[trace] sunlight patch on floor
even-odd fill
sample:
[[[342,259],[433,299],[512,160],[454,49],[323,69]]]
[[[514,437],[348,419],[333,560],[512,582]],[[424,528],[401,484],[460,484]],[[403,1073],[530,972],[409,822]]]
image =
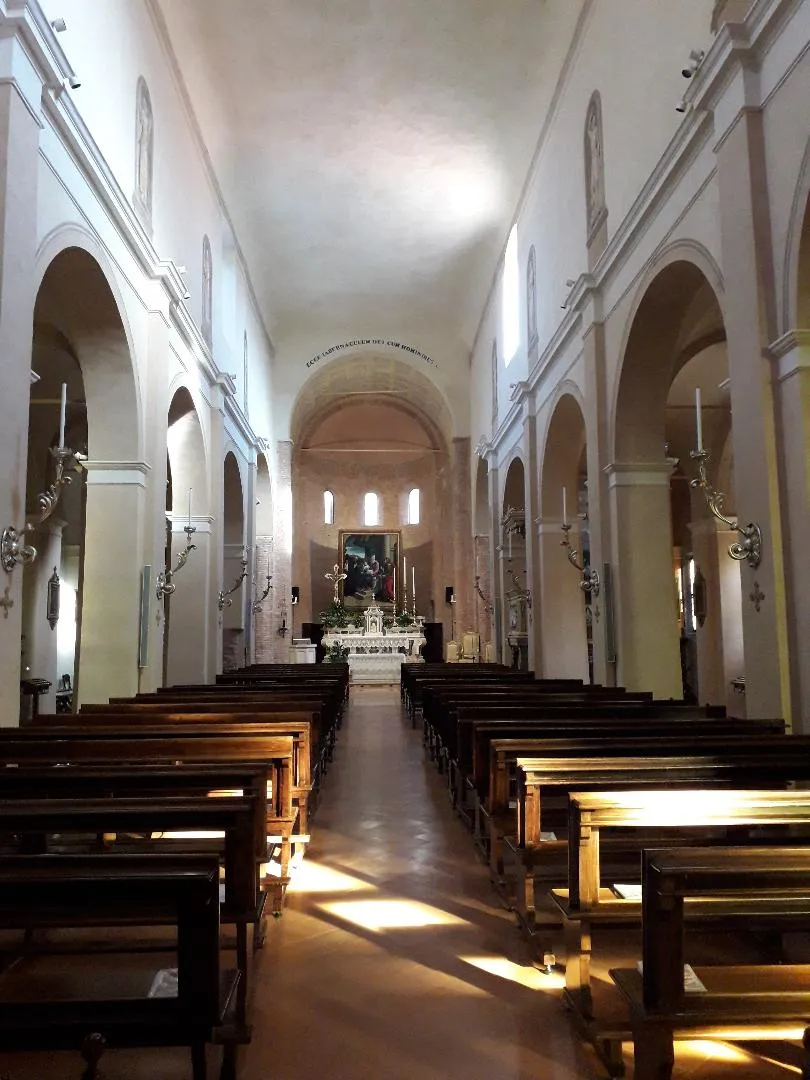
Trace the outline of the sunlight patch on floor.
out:
[[[373,890],[377,887],[358,878],[316,862],[309,858],[300,862],[296,869],[288,890],[303,893],[341,893],[356,892],[364,890]]]
[[[359,900],[341,902],[323,903],[318,905],[327,913],[368,930],[376,932],[387,930],[417,928],[432,926],[466,925],[465,921],[429,905],[409,900]]]
[[[464,962],[471,965],[487,973],[512,982],[532,990],[546,991],[551,990],[557,993],[565,986],[564,975],[557,973],[547,974],[532,965],[520,965],[501,957],[490,955],[488,956],[463,956],[459,958]]]

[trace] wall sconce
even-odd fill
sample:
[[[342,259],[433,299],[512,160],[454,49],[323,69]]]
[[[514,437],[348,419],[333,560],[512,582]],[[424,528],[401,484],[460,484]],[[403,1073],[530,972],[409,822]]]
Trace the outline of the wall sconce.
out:
[[[241,568],[241,572],[230,589],[226,591],[220,591],[218,595],[218,607],[220,611],[232,605],[231,595],[240,587],[246,576],[247,572],[247,559],[244,551],[240,562]]]
[[[704,447],[702,429],[701,390],[697,387],[695,394],[697,449],[690,452],[690,457],[698,463],[699,476],[690,481],[690,486],[703,489],[708,507],[713,516],[730,530],[738,532],[743,538],[741,542],[733,543],[728,548],[729,557],[737,561],[746,561],[752,568],[756,568],[761,561],[762,547],[762,532],[759,526],[752,522],[742,528],[737,521],[729,518],[722,513],[725,494],[716,490],[710,485],[707,475],[707,465],[711,455]]]
[[[277,634],[283,638],[288,633],[288,629],[286,621],[287,615],[287,605],[283,600],[280,611],[282,620],[282,624],[277,630]]]
[[[60,609],[60,579],[55,565],[52,574],[48,581],[47,586],[46,617],[52,631],[53,631],[59,619]]]
[[[86,459],[84,455],[65,446],[66,386],[63,382],[61,394],[59,445],[49,451],[56,461],[56,474],[55,479],[48,489],[37,496],[38,516],[34,521],[25,523],[19,531],[12,526],[5,527],[0,538],[0,564],[8,574],[18,565],[32,563],[38,554],[35,548],[25,542],[26,535],[43,523],[52,515],[60,499],[62,488],[71,482],[71,476],[64,473],[69,461],[73,461],[77,464]]]
[[[271,583],[272,576],[269,572],[266,576],[266,586],[261,596],[255,596],[255,578],[254,581],[254,599],[252,603],[252,611],[254,615],[258,614],[264,601],[273,587]]]
[[[197,547],[191,542],[191,538],[197,529],[189,523],[184,528],[187,538],[186,548],[178,556],[177,563],[173,569],[167,567],[156,576],[156,596],[159,601],[173,594],[176,589],[176,585],[173,581],[173,576],[181,570],[185,565],[191,551]]]
[[[568,534],[571,528],[571,523],[564,522],[562,526],[564,537],[559,543],[566,548],[568,560],[582,575],[579,586],[584,592],[593,596],[599,596],[601,584],[598,571],[580,563],[578,549],[573,548],[570,544]]]
[[[491,600],[485,596],[480,586],[480,576],[476,575],[474,581],[474,587],[475,591],[482,601],[484,608],[486,614],[491,614],[494,610],[494,606]]]

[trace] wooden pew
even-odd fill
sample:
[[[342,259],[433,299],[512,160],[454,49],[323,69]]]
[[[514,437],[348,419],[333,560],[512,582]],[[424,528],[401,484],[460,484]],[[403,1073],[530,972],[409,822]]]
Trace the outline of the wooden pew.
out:
[[[640,924],[642,913],[639,901],[619,897],[611,887],[603,886],[600,848],[605,849],[605,830],[621,829],[624,834],[620,841],[623,880],[632,882],[633,876],[627,877],[627,852],[635,853],[636,877],[640,874],[642,848],[664,844],[661,834],[670,834],[672,844],[692,844],[727,835],[727,829],[791,826],[791,840],[803,835],[805,844],[810,842],[810,792],[746,790],[733,789],[715,790],[698,787],[694,789],[666,790],[594,791],[569,795],[568,889],[551,889],[551,895],[562,914],[567,947],[565,997],[584,1033],[597,1048],[609,1049],[612,1058],[623,1034],[605,1030],[594,1016],[590,977],[593,927]]]
[[[810,849],[756,847],[645,851],[643,866],[643,974],[636,967],[611,969],[610,974],[629,1006],[634,1046],[634,1075],[637,1080],[670,1080],[674,1061],[673,1040],[686,1037],[763,1038],[763,1029],[771,1029],[770,1037],[793,1036],[804,1030],[801,1077],[810,1078],[810,1039],[807,1025],[810,1012],[810,965],[780,964],[772,965],[726,964],[694,969],[705,989],[689,993],[684,984],[686,922],[702,913],[702,919],[727,923],[733,916],[749,925],[763,915],[771,926],[807,928],[810,923]]]
[[[90,764],[113,763],[151,764],[251,762],[264,765],[272,796],[268,803],[266,830],[280,844],[280,878],[267,878],[265,883],[272,900],[274,914],[280,914],[289,877],[291,846],[299,813],[293,805],[291,778],[294,753],[293,738],[256,725],[166,727],[129,733],[107,731],[101,724],[97,728],[5,729],[0,733],[0,759],[7,765]]]
[[[56,927],[121,920],[137,926],[159,918],[177,927],[177,995],[166,998],[149,997],[153,974],[119,962],[113,980],[94,977],[93,963],[83,963],[74,980],[64,976],[57,982],[28,975],[26,962],[15,964],[0,975],[0,1050],[80,1050],[88,1064],[85,1079],[92,1080],[104,1047],[189,1046],[194,1080],[206,1080],[205,1046],[223,1024],[239,981],[239,972],[220,970],[218,860],[173,856],[168,859],[96,856],[89,858],[5,858],[0,863],[0,928]],[[220,1080],[235,1080],[235,1044],[228,1038]]]
[[[300,712],[280,711],[262,706],[245,711],[244,703],[236,702],[231,710],[223,711],[225,704],[213,706],[218,710],[198,709],[191,704],[182,703],[178,706],[136,702],[122,705],[99,706],[75,716],[67,714],[41,714],[34,725],[40,729],[82,731],[100,729],[105,736],[113,733],[153,735],[164,728],[175,729],[194,724],[204,728],[233,730],[245,724],[248,728],[259,724],[265,731],[292,736],[294,752],[291,777],[293,802],[299,809],[298,829],[302,835],[308,832],[313,790],[316,786],[312,774],[319,775],[318,762],[314,764],[311,740],[312,714],[310,710]]]
[[[194,854],[213,851],[224,868],[224,889],[220,918],[236,928],[237,964],[241,977],[237,995],[237,1025],[243,1042],[249,1035],[246,1019],[248,960],[248,925],[255,925],[263,918],[259,898],[257,869],[263,855],[257,855],[256,817],[251,796],[236,797],[63,799],[59,798],[0,800],[0,849],[7,855],[24,854],[43,855],[57,847],[64,853],[90,853],[110,851],[175,855],[189,848]],[[221,840],[199,838],[163,840],[164,833],[185,833],[222,834]]]

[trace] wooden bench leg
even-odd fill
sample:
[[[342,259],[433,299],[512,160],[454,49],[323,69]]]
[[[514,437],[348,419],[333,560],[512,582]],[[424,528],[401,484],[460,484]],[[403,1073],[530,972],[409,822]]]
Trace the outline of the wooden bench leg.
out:
[[[191,1047],[191,1052],[192,1072],[193,1080],[206,1080],[207,1071],[206,1054],[206,1046],[205,1042],[194,1042]]]
[[[634,1080],[671,1080],[674,1063],[674,1051],[672,1031],[660,1025],[638,1022],[634,1027]]]
[[[106,1041],[100,1033],[92,1033],[85,1038],[82,1045],[82,1056],[87,1064],[87,1067],[82,1075],[82,1080],[95,1080],[99,1061],[105,1050],[106,1046]]]
[[[237,966],[240,973],[237,989],[236,1016],[237,1024],[240,1030],[244,1030],[246,1026],[247,1006],[248,960],[247,925],[244,921],[236,924]]]
[[[592,1013],[591,986],[590,987],[592,936],[590,922],[585,920],[564,919],[564,931],[566,950],[565,983],[567,992],[583,1017],[592,1018]]]

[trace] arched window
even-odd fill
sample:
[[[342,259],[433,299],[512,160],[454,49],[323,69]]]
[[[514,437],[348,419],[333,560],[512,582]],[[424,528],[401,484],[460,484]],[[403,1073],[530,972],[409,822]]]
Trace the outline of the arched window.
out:
[[[409,491],[408,500],[408,508],[407,521],[409,525],[418,525],[420,522],[420,491],[417,487]]]
[[[324,508],[324,524],[329,525],[334,525],[334,494],[329,490],[325,490],[323,494]]]
[[[518,350],[520,338],[520,301],[517,225],[513,225],[509,236],[504,261],[502,288],[502,315],[503,359],[507,368]]]
[[[379,500],[377,494],[370,492],[365,494],[364,499],[364,525],[369,526],[379,526]]]

